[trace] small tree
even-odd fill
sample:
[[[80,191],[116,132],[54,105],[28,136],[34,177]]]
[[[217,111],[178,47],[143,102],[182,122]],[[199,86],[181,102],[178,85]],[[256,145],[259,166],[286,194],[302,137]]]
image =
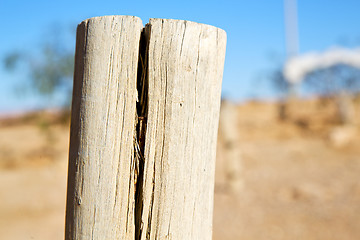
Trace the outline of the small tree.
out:
[[[320,68],[307,73],[298,85],[306,95],[316,95],[336,99],[338,117],[341,123],[345,124],[349,123],[353,120],[354,110],[352,104],[352,99],[355,95],[360,92],[360,69],[346,64],[336,64],[326,68]],[[283,120],[287,118],[287,101],[291,98],[293,87],[285,77],[282,68],[276,68],[272,70],[268,76],[274,90],[278,95],[281,101],[280,102],[278,111],[279,119]]]
[[[352,123],[354,116],[353,98],[360,90],[360,69],[348,65],[342,64],[338,64],[325,68],[316,70],[307,74],[303,80],[303,87],[307,93],[314,93],[318,95],[323,96],[334,98],[336,100],[337,108],[337,113],[339,120],[342,124],[348,124]]]
[[[324,96],[335,96],[342,92],[346,92],[351,95],[352,95],[360,91],[360,69],[348,65],[342,64],[337,64],[327,68],[317,69],[307,74],[303,80],[303,88],[307,91],[305,92],[313,93]]]
[[[288,118],[287,107],[288,100],[291,94],[292,85],[286,80],[282,70],[281,68],[276,68],[276,69],[270,72],[269,77],[270,82],[273,89],[278,96],[279,96],[280,100],[278,107],[278,116],[279,120],[285,120]]]
[[[36,52],[22,51],[15,51],[11,52],[3,59],[5,68],[10,72],[16,72],[21,64],[27,71],[30,82],[30,85],[33,90],[42,95],[50,97],[59,92],[60,91],[64,93],[64,99],[63,106],[68,107],[70,103],[70,97],[72,89],[72,82],[74,63],[74,48],[66,46],[64,39],[62,39],[62,33],[61,29],[58,33],[50,35],[54,38],[52,40],[48,39]]]

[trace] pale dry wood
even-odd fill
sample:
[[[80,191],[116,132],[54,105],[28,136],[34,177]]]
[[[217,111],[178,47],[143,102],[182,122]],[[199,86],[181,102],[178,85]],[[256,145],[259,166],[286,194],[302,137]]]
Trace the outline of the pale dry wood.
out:
[[[137,91],[136,84],[140,33],[142,29],[142,24],[139,18],[127,16],[109,16],[88,19],[80,24],[77,31],[77,44],[75,66],[71,130],[71,138],[69,158],[69,168],[65,239],[134,239],[135,233],[135,225],[134,216],[135,200],[134,151],[133,145]]]
[[[84,21],[78,28],[74,88],[69,166],[66,230],[66,239],[211,239],[216,141],[219,113],[221,85],[225,53],[226,35],[222,30],[211,26],[179,20],[151,19],[146,29],[146,34],[150,39],[144,59],[140,58],[143,70],[149,73],[147,78],[136,77],[140,38],[141,22],[137,17],[98,17]],[[136,118],[136,101],[137,91],[141,92],[139,109],[147,109],[147,114],[141,111],[141,120]],[[145,135],[145,153],[141,144]],[[146,134],[142,131],[146,125]],[[142,89],[146,90],[145,96]]]
[[[141,201],[142,205],[136,206],[142,209],[139,239],[147,239],[210,240],[212,235],[212,226],[215,156],[220,103],[221,85],[225,55],[226,35],[223,30],[210,26],[187,21],[177,20],[151,19],[146,30],[151,32],[148,53],[148,107],[147,126],[145,144],[145,161]]]

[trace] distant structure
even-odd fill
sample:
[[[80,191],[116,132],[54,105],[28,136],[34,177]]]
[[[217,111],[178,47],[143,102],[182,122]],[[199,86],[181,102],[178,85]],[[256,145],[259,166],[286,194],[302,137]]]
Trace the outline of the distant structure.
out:
[[[284,8],[285,24],[286,50],[287,58],[289,59],[297,55],[299,51],[298,23],[297,16],[297,1],[295,0],[284,0]]]
[[[287,58],[286,62],[287,62],[298,55],[299,49],[298,23],[297,8],[297,0],[284,0],[284,14],[285,30],[285,34],[286,52]],[[297,95],[297,84],[290,82],[290,88],[288,93],[288,97],[292,97]]]
[[[289,84],[287,102],[298,95],[298,89],[300,84],[308,74],[318,69],[328,68],[338,64],[343,64],[355,67],[360,69],[360,48],[353,49],[349,49],[337,47],[333,47],[326,51],[321,53],[317,52],[310,52],[305,54],[299,55],[299,40],[298,31],[297,8],[297,0],[284,0],[285,33],[286,50],[287,58],[283,68],[283,75],[285,79]],[[338,114],[342,123],[347,124],[352,123],[354,114],[354,108],[352,104],[351,98],[347,92],[345,91],[337,95]],[[286,118],[287,107],[285,102],[280,107],[279,115],[281,119]]]
[[[333,47],[328,50],[321,53],[319,52],[311,52],[298,56],[290,58],[285,64],[283,69],[283,73],[287,81],[292,84],[299,84],[304,78],[308,74],[318,69],[327,68],[339,64],[343,64],[352,66],[360,69],[360,48],[350,49],[343,48],[337,47]]]

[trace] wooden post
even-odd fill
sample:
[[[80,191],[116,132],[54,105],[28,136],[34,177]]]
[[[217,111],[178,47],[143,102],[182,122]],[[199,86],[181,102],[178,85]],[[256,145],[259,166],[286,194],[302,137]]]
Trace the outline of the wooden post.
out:
[[[179,239],[210,240],[212,235],[212,222],[216,142],[219,116],[221,85],[225,53],[226,35],[223,30],[211,26],[179,20],[150,19],[140,38],[141,22],[137,17],[103,17],[87,20],[79,26],[78,32],[70,146],[66,235],[66,239]]]
[[[235,104],[227,100],[223,100],[222,102],[220,114],[220,123],[219,130],[222,135],[223,139],[223,146],[225,158],[223,159],[223,163],[225,167],[226,182],[227,188],[230,192],[235,195],[239,194],[243,187],[242,171],[241,158],[241,152],[238,146],[239,140],[239,132],[237,124],[238,118],[238,112]]]

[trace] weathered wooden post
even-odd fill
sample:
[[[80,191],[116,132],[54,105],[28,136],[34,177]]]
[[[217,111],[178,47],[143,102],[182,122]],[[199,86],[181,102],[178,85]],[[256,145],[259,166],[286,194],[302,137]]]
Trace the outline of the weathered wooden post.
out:
[[[187,239],[206,240],[211,239],[216,141],[219,115],[221,84],[225,53],[226,35],[223,30],[203,24],[179,20],[151,19],[143,30],[140,18],[126,16],[110,16],[88,19],[78,26],[73,96],[66,221],[66,239]]]
[[[222,135],[223,139],[223,146],[225,158],[223,159],[225,167],[226,184],[231,193],[236,195],[240,193],[243,187],[242,169],[241,160],[241,152],[238,146],[239,140],[239,132],[237,124],[238,118],[238,112],[235,104],[227,100],[223,100],[222,102],[220,114],[220,124],[219,129]]]

